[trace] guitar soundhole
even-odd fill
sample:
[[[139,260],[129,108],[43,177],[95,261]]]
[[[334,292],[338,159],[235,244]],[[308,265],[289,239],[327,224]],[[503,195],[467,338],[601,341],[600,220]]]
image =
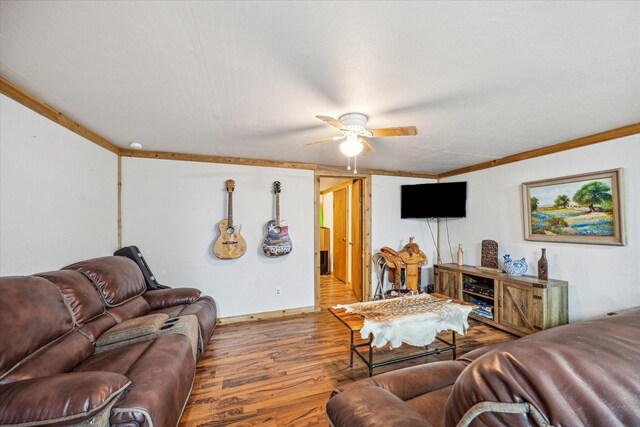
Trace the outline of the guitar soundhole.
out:
[[[276,234],[280,234],[281,230],[281,227],[277,227],[277,226],[273,228],[273,230]]]
[[[233,234],[235,230],[234,229],[233,227],[229,227],[226,229],[226,233],[229,234]]]

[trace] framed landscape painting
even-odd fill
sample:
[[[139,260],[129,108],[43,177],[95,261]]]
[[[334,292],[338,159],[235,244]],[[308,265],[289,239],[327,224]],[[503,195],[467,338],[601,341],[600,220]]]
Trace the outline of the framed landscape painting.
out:
[[[522,183],[522,198],[524,217],[524,240],[539,241],[613,245],[625,245],[624,214],[622,183],[622,169],[610,170],[538,181]]]

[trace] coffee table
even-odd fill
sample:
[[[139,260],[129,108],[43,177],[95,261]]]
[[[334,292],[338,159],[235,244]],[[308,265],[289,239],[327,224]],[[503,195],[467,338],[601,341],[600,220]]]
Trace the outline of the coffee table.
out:
[[[360,332],[364,325],[365,318],[362,315],[354,313],[347,313],[344,308],[331,308],[328,309],[339,321],[347,327],[350,332],[350,367],[353,367],[354,354],[358,356],[365,364],[368,368],[368,373],[370,377],[373,375],[373,369],[392,364],[441,353],[447,351],[452,351],[452,358],[456,359],[456,334],[453,330],[451,341],[448,341],[436,335],[436,339],[446,345],[443,347],[439,347],[408,356],[400,357],[374,363],[373,358],[373,337],[370,333],[368,339],[365,343],[356,344],[354,340],[354,333]],[[464,301],[448,297],[448,296],[436,293],[432,293],[431,295],[437,298],[449,300],[453,303],[469,306],[476,307]],[[368,353],[366,356],[358,350],[362,347],[368,347]],[[429,347],[425,345],[425,350]]]

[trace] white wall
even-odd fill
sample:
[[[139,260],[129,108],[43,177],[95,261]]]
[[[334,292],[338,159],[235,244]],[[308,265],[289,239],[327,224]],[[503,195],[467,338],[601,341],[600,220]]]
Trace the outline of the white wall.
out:
[[[537,263],[543,247],[547,248],[547,257],[549,264],[549,277],[569,281],[569,316],[571,321],[597,316],[611,311],[640,304],[640,233],[638,222],[640,215],[638,202],[640,191],[640,134],[620,139],[489,169],[449,178],[443,181],[468,181],[467,218],[448,221],[452,243],[462,243],[465,249],[465,263],[473,265],[480,263],[480,244],[483,239],[493,239],[499,243],[500,260],[506,252],[514,258],[527,257],[529,275],[537,275]],[[524,182],[615,168],[624,168],[627,236],[627,245],[623,247],[579,244],[531,242],[523,239],[523,224],[520,190],[520,184]],[[442,228],[441,242],[447,238]]]
[[[428,257],[428,263],[422,270],[422,284],[425,285],[433,282],[433,266],[436,259],[436,250],[429,231],[427,220],[407,219],[401,219],[401,186],[406,185],[428,183],[433,183],[437,180],[431,179],[385,176],[376,175],[372,176],[372,253],[378,252],[380,248],[386,246],[399,251],[409,241],[409,237],[414,236],[414,240]],[[377,275],[372,271],[372,295],[375,290],[377,283]],[[437,242],[437,221],[430,221],[435,239]]]
[[[58,269],[73,262],[99,256],[111,255],[117,247],[117,156],[3,95],[0,98],[0,275],[22,275]]]
[[[233,316],[292,308],[314,306],[314,180],[312,171],[149,159],[122,158],[122,230],[123,246],[135,245],[140,248],[160,283],[178,287],[196,287],[216,299],[221,317]],[[234,204],[234,223],[242,225],[241,233],[247,243],[247,252],[240,258],[233,260],[220,260],[213,255],[212,246],[219,234],[217,223],[227,217],[227,201],[225,183],[227,179],[235,179]],[[287,256],[275,258],[265,257],[261,248],[266,222],[274,218],[274,198],[272,192],[272,183],[277,180],[282,183],[281,204],[281,217],[288,222],[294,250]],[[275,297],[275,287],[281,287],[282,295]]]

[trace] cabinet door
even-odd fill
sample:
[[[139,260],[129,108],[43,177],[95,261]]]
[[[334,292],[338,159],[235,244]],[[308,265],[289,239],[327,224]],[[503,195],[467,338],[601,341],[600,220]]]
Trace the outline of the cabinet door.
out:
[[[459,273],[444,270],[440,269],[437,269],[437,277],[435,281],[435,289],[436,293],[443,294],[455,298],[459,298],[458,291],[459,287],[457,277]]]
[[[533,305],[533,288],[527,285],[509,282],[500,282],[499,289],[499,304],[500,308],[499,313],[499,322],[503,325],[525,333],[529,333],[534,332]]]

